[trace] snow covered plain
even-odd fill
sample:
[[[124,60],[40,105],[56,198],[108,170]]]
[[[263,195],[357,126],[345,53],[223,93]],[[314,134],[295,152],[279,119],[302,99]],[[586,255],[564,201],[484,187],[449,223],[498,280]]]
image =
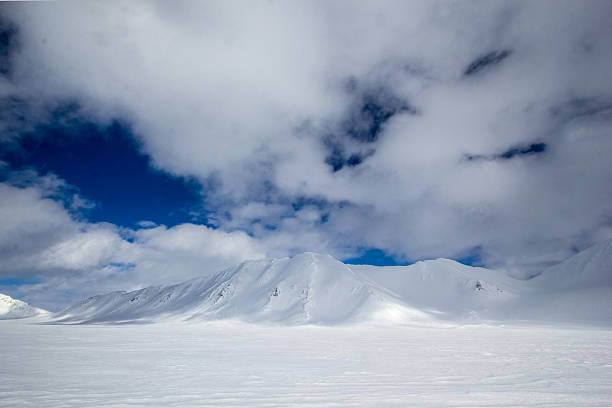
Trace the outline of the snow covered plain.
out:
[[[360,325],[335,327],[307,326],[282,327],[229,322],[161,323],[146,325],[33,325],[26,320],[0,321],[0,407],[444,407],[612,407],[612,329],[468,325],[437,327],[391,327]]]

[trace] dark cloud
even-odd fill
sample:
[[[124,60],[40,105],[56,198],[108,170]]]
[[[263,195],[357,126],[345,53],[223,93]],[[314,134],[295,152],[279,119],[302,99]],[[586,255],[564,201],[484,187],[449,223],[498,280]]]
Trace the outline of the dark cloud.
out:
[[[545,152],[548,146],[544,143],[533,143],[528,146],[518,147],[514,147],[499,155],[499,158],[504,159],[510,159],[517,156],[532,155],[541,154]]]
[[[350,106],[346,115],[339,125],[335,127],[335,131],[323,138],[323,142],[329,152],[325,159],[325,163],[331,166],[332,170],[336,172],[346,167],[355,167],[360,165],[369,157],[375,154],[375,145],[383,133],[386,124],[394,117],[399,114],[417,115],[418,111],[410,104],[388,91],[383,87],[375,88],[370,86],[365,90],[359,89],[359,82],[355,79],[351,79],[347,88],[351,98],[355,100]]]
[[[385,124],[398,113],[403,113],[416,114],[416,109],[398,98],[383,91],[376,92],[368,92],[363,95],[360,102],[355,107],[349,115],[349,119],[342,126],[347,135],[357,141],[364,143],[372,143],[377,141],[383,130]]]
[[[346,151],[344,147],[340,143],[336,143],[331,149],[331,151],[324,160],[330,166],[335,173],[345,167],[355,167],[363,163],[363,161],[375,153],[375,149],[370,148],[359,152],[352,152]]]
[[[28,111],[30,108],[30,104],[22,98],[16,95],[9,94],[0,96],[0,143],[5,142],[3,143],[11,142],[13,138],[21,132],[29,125]]]
[[[548,147],[546,143],[532,143],[528,145],[513,147],[507,150],[500,154],[492,155],[488,156],[480,155],[466,155],[466,159],[469,161],[480,160],[506,160],[516,158],[516,157],[537,155],[545,153]]]
[[[599,98],[588,98],[575,98],[563,103],[555,105],[551,109],[552,116],[562,121],[567,121],[582,118],[592,118],[612,119],[612,100],[608,99],[606,100]]]
[[[464,76],[472,76],[479,73],[486,69],[488,70],[494,66],[500,64],[504,60],[510,56],[512,52],[509,50],[495,50],[497,51],[492,51],[478,57],[470,63],[464,72]]]
[[[9,76],[12,74],[14,67],[13,68],[14,63],[13,59],[15,54],[19,49],[18,32],[17,24],[15,24],[2,14],[2,9],[0,9],[0,75]]]
[[[336,146],[331,149],[331,153],[325,158],[325,162],[331,167],[334,172],[341,170],[346,164],[346,155],[344,151],[338,146]]]

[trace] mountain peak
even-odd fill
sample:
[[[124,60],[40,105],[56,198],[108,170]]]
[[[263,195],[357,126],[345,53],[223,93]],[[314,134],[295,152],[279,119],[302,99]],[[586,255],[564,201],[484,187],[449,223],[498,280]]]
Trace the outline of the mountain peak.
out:
[[[559,290],[612,287],[612,239],[610,239],[596,244],[543,271],[542,273],[533,279],[534,284],[541,288],[549,290]]]
[[[0,320],[15,319],[30,317],[44,313],[49,313],[44,310],[32,306],[27,303],[4,294],[0,294]]]

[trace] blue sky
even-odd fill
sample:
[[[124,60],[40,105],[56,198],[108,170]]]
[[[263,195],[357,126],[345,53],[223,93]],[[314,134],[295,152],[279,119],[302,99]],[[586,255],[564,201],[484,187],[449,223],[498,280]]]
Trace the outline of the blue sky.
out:
[[[127,227],[134,227],[138,222],[147,220],[170,226],[193,221],[206,223],[202,200],[202,187],[197,181],[173,176],[151,167],[148,157],[140,153],[137,141],[128,127],[117,122],[105,126],[84,122],[76,121],[72,123],[44,125],[22,136],[19,147],[3,153],[0,158],[8,163],[13,170],[33,169],[41,175],[51,173],[58,176],[77,189],[83,197],[92,201],[93,208],[85,210],[83,214],[89,222],[108,222]]]
[[[394,265],[441,257],[502,270],[524,279],[595,243],[612,237],[612,137],[612,81],[612,28],[609,23],[610,2],[594,0],[580,5],[573,1],[399,2],[390,0],[380,3],[308,2],[263,3],[245,9],[223,1],[169,3],[130,1],[116,7],[103,3],[2,3],[0,9],[0,213],[6,221],[0,227],[0,290],[50,308],[101,292],[175,282],[221,269],[248,259],[290,256],[307,251],[326,253],[351,263]]]

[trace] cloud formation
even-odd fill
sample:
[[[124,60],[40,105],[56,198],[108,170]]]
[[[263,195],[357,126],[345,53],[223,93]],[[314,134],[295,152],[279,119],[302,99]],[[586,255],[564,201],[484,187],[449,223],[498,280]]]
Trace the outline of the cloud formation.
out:
[[[201,225],[182,224],[169,228],[162,226],[132,230],[105,223],[90,223],[82,220],[68,202],[59,200],[59,196],[66,196],[59,187],[65,187],[65,183],[53,177],[56,187],[51,189],[47,176],[35,178],[28,186],[17,187],[7,182],[0,184],[0,215],[4,221],[0,226],[0,280],[8,278],[25,280],[30,283],[17,288],[4,288],[11,292],[17,291],[31,302],[54,310],[72,301],[106,291],[134,289],[153,284],[166,284],[212,273],[245,260],[264,258],[265,254],[260,245],[243,232],[226,232]]]
[[[216,254],[215,241],[234,254],[254,244],[251,254],[285,255],[310,249],[341,257],[355,255],[360,248],[377,247],[404,260],[462,256],[477,250],[484,264],[526,275],[612,234],[612,136],[612,81],[608,80],[612,67],[612,5],[607,1],[347,2],[255,2],[246,7],[230,2],[116,2],[13,4],[2,9],[17,35],[0,86],[3,106],[7,106],[3,138],[19,136],[11,130],[45,118],[50,107],[68,101],[78,103],[79,114],[99,123],[116,118],[129,121],[155,167],[176,175],[196,177],[207,185],[206,203],[219,230],[187,225],[172,230],[159,227],[135,231],[133,244],[107,225],[81,234],[74,245],[96,248],[102,259],[137,245],[175,253],[203,246]],[[41,199],[32,204],[53,212],[54,205]],[[70,261],[75,265],[98,258],[78,256]],[[37,193],[28,189],[10,195],[35,197]]]

